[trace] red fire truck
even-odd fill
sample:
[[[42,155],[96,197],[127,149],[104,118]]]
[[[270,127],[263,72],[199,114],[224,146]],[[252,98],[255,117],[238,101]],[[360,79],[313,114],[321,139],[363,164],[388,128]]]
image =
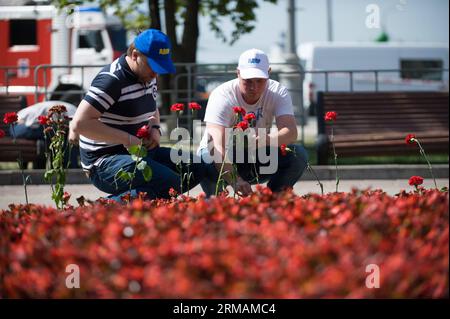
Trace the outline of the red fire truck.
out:
[[[77,7],[71,15],[67,11],[59,10],[51,5],[25,5],[23,6],[0,6],[0,94],[19,94],[27,96],[28,105],[46,99],[59,99],[77,104],[81,99],[84,90],[88,88],[93,78],[102,66],[112,62],[113,58],[116,56],[111,39],[107,29],[107,21],[103,12],[98,7]],[[110,24],[113,28],[117,37],[117,24]]]

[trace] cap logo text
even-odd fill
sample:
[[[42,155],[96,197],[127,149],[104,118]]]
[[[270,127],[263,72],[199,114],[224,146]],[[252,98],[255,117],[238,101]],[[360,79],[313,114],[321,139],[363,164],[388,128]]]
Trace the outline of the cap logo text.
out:
[[[248,58],[248,63],[253,64],[258,64],[262,61],[260,59],[256,58],[250,58],[249,60]]]
[[[168,48],[163,48],[159,49],[159,54],[164,55],[166,55],[170,53],[170,49]]]

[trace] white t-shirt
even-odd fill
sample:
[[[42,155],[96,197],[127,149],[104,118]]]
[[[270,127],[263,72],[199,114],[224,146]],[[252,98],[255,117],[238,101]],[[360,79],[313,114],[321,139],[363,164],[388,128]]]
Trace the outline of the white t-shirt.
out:
[[[56,105],[64,105],[67,110],[67,116],[72,119],[77,109],[76,106],[63,101],[53,100],[50,101],[46,101],[34,104],[27,107],[21,110],[17,113],[18,119],[28,127],[35,128],[39,127],[38,117],[42,115],[47,115],[50,108]]]
[[[256,128],[265,128],[270,131],[274,118],[283,115],[294,115],[292,101],[287,89],[278,82],[270,79],[267,82],[267,87],[258,101],[254,104],[250,105],[245,102],[239,89],[239,79],[235,79],[224,83],[213,90],[209,98],[206,109],[204,121],[207,123],[217,124],[226,127],[232,127],[235,123],[235,115],[232,107],[239,106],[245,109],[247,113],[253,112],[256,117]],[[203,149],[208,147],[208,132],[206,130],[200,143],[199,150]]]

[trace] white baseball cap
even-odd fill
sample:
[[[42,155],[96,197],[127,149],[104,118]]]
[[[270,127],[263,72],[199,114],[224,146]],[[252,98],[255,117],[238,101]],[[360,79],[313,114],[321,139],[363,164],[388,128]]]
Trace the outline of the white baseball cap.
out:
[[[243,79],[258,78],[262,78],[269,79],[269,63],[267,55],[263,51],[256,49],[251,49],[244,52],[240,55],[239,61],[238,68],[240,75]]]

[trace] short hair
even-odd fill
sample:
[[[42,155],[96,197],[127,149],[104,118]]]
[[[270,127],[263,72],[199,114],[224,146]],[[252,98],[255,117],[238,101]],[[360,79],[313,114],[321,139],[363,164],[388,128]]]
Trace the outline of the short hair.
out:
[[[132,42],[127,49],[127,56],[131,57],[133,50],[136,50],[135,45],[135,44],[136,43]]]

